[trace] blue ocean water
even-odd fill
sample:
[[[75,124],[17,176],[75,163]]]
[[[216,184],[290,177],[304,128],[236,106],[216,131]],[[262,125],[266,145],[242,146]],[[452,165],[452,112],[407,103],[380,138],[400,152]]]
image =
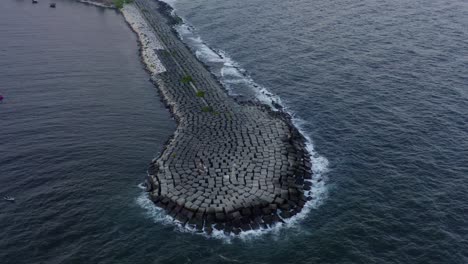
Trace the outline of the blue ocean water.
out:
[[[178,29],[184,39],[232,92],[251,98],[279,100],[296,118],[305,134],[310,137],[319,161],[329,160],[317,165],[324,174],[326,195],[320,204],[294,225],[261,235],[229,240],[195,235],[168,224],[137,187],[144,176],[148,162],[159,153],[175,126],[138,58],[136,38],[117,12],[70,1],[59,1],[56,9],[50,9],[45,2],[34,6],[27,0],[0,1],[0,93],[6,98],[0,105],[0,193],[17,197],[16,203],[3,202],[0,211],[0,263],[468,263],[468,46],[468,4],[463,0],[405,1],[305,1],[240,1],[177,0],[171,2],[187,24]]]

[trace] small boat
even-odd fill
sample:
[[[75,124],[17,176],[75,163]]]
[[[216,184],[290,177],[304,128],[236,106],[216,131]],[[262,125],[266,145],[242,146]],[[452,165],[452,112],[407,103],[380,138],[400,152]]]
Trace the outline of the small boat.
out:
[[[36,0],[32,0],[33,5],[34,4],[37,4],[39,2]]]
[[[56,6],[56,3],[50,3],[50,7],[53,8],[57,7]]]
[[[15,198],[10,196],[4,196],[3,199],[7,201],[14,202],[15,200]]]

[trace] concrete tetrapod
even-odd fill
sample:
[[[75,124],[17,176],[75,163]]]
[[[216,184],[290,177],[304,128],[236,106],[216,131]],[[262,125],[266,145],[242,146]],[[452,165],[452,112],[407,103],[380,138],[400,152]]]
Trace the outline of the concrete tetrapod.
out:
[[[191,225],[200,230],[211,232],[213,228],[237,234],[241,231],[262,228],[299,213],[307,200],[304,194],[304,189],[310,189],[309,181],[311,168],[310,158],[305,147],[305,139],[292,124],[289,116],[281,111],[274,111],[267,106],[252,102],[239,102],[228,95],[218,81],[192,53],[178,37],[172,27],[178,20],[170,16],[170,8],[162,2],[146,0],[135,0],[135,4],[148,24],[153,29],[163,48],[154,50],[165,70],[152,75],[152,80],[160,90],[164,100],[177,120],[178,125],[173,137],[168,142],[161,156],[151,164],[147,181],[147,188],[154,203],[183,224]]]

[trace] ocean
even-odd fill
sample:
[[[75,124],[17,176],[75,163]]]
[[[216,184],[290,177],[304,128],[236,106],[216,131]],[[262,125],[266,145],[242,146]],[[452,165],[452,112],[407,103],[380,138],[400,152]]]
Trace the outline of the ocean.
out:
[[[144,179],[149,162],[159,154],[176,126],[140,60],[136,37],[118,12],[69,0],[57,1],[57,9],[51,9],[44,0],[35,5],[25,0],[0,1],[0,93],[4,98],[0,105],[0,194],[16,197],[16,203],[3,201],[0,211],[0,263],[277,263],[468,263],[468,61],[468,4],[463,0],[447,1],[304,1],[242,1],[168,0],[186,23],[176,28],[183,40],[220,80],[231,94],[270,104],[279,104],[294,117],[295,123],[309,140],[314,172],[324,179],[316,188],[316,201],[299,217],[285,225],[236,237],[199,235],[175,225],[149,201],[138,186]]]

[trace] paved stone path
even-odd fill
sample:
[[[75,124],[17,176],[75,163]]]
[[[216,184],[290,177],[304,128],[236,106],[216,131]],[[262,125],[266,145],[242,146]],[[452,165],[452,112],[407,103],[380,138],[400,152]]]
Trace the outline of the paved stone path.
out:
[[[211,232],[213,227],[228,232],[238,233],[242,230],[249,230],[267,226],[298,213],[307,201],[303,191],[311,188],[309,182],[304,180],[310,178],[310,160],[304,145],[304,139],[292,125],[288,117],[283,113],[271,111],[265,106],[253,103],[238,103],[226,93],[224,89],[212,75],[195,57],[174,33],[174,29],[170,26],[172,19],[167,13],[167,6],[156,1],[148,0],[136,0],[135,4],[141,11],[148,23],[155,31],[165,49],[155,50],[167,71],[152,77],[178,121],[178,126],[173,138],[168,142],[162,155],[151,164],[148,183],[151,198],[157,206],[164,208],[169,214],[184,224]]]

